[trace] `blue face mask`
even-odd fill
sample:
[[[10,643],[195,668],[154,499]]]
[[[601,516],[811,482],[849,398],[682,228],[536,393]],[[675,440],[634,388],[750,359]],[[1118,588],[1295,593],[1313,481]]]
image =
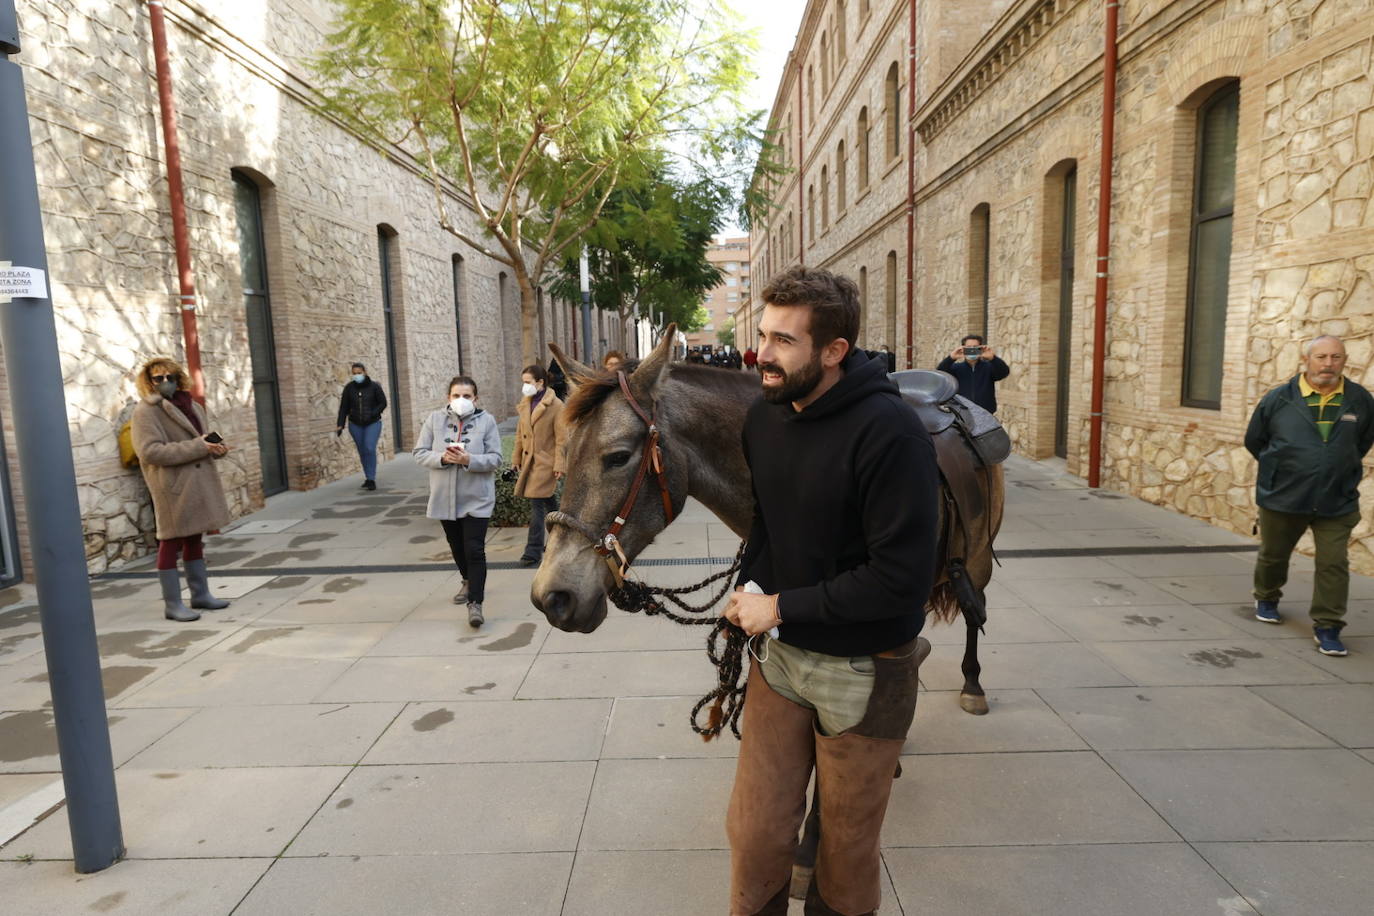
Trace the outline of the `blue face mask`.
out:
[[[362,384],[366,377],[364,374],[355,374],[351,377],[353,381],[358,384]]]

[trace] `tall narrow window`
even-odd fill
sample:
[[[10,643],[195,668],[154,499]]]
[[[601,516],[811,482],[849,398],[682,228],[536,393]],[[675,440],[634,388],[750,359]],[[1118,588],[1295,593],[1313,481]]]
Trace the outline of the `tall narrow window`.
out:
[[[838,62],[847,59],[847,29],[846,18],[847,10],[843,0],[835,0],[835,47]],[[838,74],[838,63],[837,65],[837,76]]]
[[[895,251],[889,251],[886,257],[885,298],[885,327],[886,339],[882,342],[895,352],[897,331],[897,292],[898,286],[897,267],[897,255]]]
[[[268,289],[267,261],[260,192],[256,183],[245,175],[235,171],[233,175],[241,273],[258,438],[263,492],[265,497],[286,490],[288,485],[284,437],[270,299]]]
[[[828,228],[830,221],[829,199],[830,187],[828,166],[823,165],[821,171],[821,209],[822,223],[823,227]]]
[[[859,338],[865,348],[873,349],[867,330],[867,317],[869,312],[868,301],[868,272],[866,267],[860,267],[858,287],[859,293]]]
[[[860,0],[859,5],[859,12],[861,17],[866,17],[870,11],[870,0]]]
[[[840,140],[837,145],[836,154],[836,201],[837,217],[847,209],[847,173],[846,150],[844,140]]]
[[[813,242],[817,234],[816,213],[815,185],[808,186],[807,199],[807,208],[808,236]]]
[[[814,69],[813,65],[808,65],[807,72],[808,117],[808,121],[814,129],[815,117],[816,87]]]
[[[463,258],[455,253],[452,257],[452,271],[454,306],[454,313],[459,374],[464,374],[463,307],[465,291],[465,267]]]
[[[862,190],[868,187],[869,181],[869,113],[867,107],[862,107],[858,118],[856,139],[858,156],[857,165],[857,172],[858,188]]]
[[[1063,176],[1060,188],[1060,210],[1058,326],[1056,372],[1056,404],[1054,450],[1058,457],[1067,458],[1069,446],[1070,370],[1073,363],[1073,297],[1076,232],[1076,166],[1072,166]]]
[[[978,328],[986,338],[989,333],[989,279],[990,257],[990,209],[988,204],[982,202],[971,212],[968,242],[968,301],[970,326]]]
[[[821,36],[820,45],[820,50],[822,73],[822,93],[828,93],[831,85],[831,65],[828,38],[828,34],[823,32]]]
[[[885,85],[885,94],[886,154],[888,161],[894,158],[900,153],[900,97],[898,64],[894,61],[888,69]]]
[[[1195,161],[1187,314],[1185,335],[1183,404],[1196,407],[1220,409],[1224,344],[1234,207],[1239,94],[1239,83],[1232,82],[1211,96],[1199,110],[1197,124],[1197,149]]]
[[[399,366],[398,325],[395,304],[395,271],[394,256],[397,237],[394,231],[385,226],[379,226],[377,232],[378,250],[388,369],[389,389],[386,393],[388,398],[388,410],[392,419],[395,450],[399,451],[403,449],[402,403]]]

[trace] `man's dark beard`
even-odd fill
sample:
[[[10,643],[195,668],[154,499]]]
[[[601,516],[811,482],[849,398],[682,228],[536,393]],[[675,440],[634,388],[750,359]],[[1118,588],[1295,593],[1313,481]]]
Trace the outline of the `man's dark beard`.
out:
[[[798,370],[788,373],[775,363],[758,363],[759,372],[774,372],[782,375],[782,384],[776,388],[764,387],[762,391],[763,398],[771,403],[787,403],[799,400],[810,394],[820,382],[823,374],[821,357],[818,350],[813,350],[812,359]]]

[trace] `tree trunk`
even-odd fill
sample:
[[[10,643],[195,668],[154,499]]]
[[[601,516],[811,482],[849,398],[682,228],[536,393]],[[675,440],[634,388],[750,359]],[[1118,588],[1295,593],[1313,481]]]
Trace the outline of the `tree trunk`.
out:
[[[521,343],[523,365],[544,364],[540,359],[539,344],[537,337],[538,303],[534,285],[531,281],[523,264],[517,267],[515,272],[520,291]]]

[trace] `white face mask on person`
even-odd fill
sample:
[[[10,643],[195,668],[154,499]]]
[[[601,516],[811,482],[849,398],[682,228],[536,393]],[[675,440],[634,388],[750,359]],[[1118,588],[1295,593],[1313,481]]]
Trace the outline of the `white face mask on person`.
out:
[[[157,384],[157,387],[160,394],[167,399],[171,399],[176,393],[178,389],[178,383],[175,381],[164,381]]]
[[[354,374],[352,377],[353,382],[358,384],[362,384],[365,380],[366,376],[363,374]]]
[[[449,411],[456,416],[462,418],[466,418],[475,412],[475,404],[473,400],[464,396],[451,399],[449,403]]]
[[[535,384],[531,383],[526,383],[522,385],[521,392],[522,396],[529,398],[534,396],[539,390]]]

